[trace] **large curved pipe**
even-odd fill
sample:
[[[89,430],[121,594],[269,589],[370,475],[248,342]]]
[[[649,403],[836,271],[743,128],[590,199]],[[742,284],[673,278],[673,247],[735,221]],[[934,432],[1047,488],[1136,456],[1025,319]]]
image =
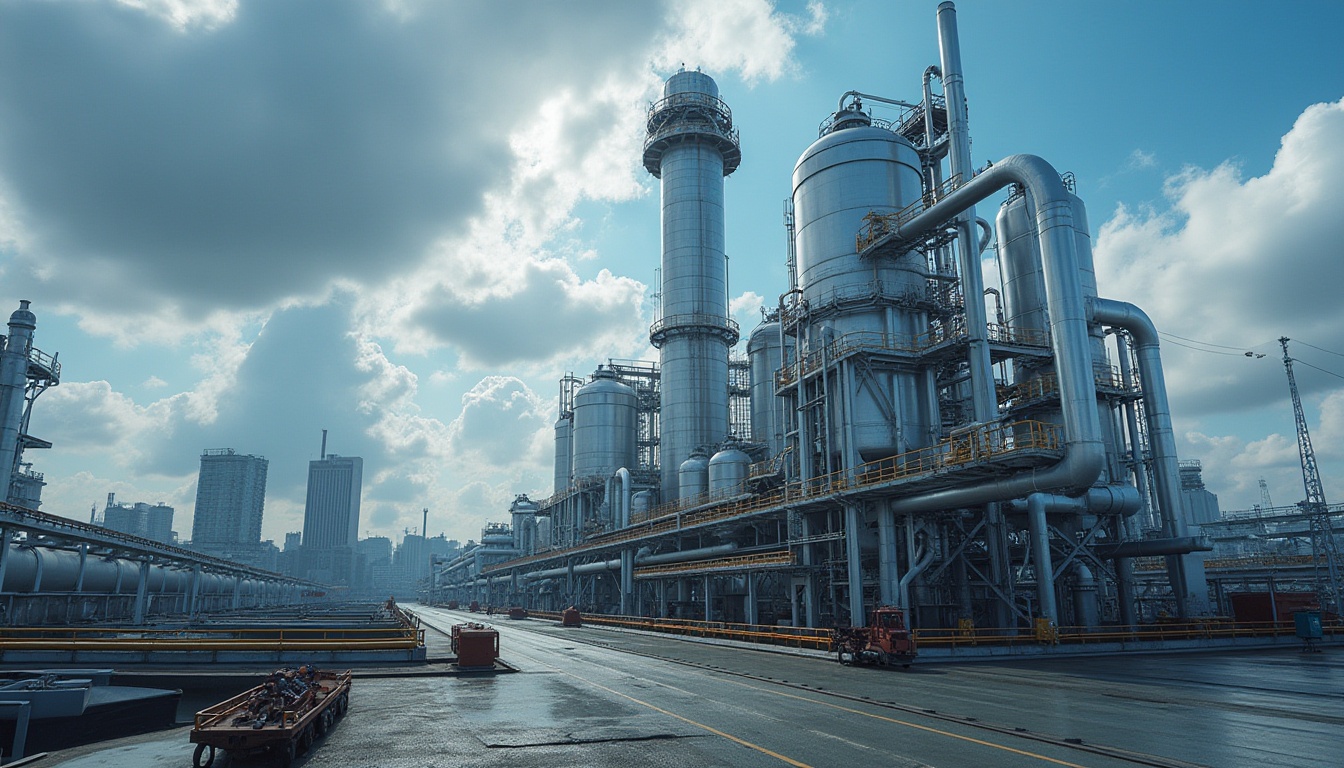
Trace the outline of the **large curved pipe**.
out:
[[[624,528],[628,527],[630,523],[630,518],[632,487],[631,473],[627,468],[621,467],[615,473],[620,482],[621,488],[621,506],[619,518],[619,527]]]
[[[1159,345],[1159,337],[1154,324],[1143,310],[1130,303],[1096,297],[1091,303],[1091,316],[1094,321],[1123,328],[1131,334],[1143,389],[1143,398],[1158,501],[1162,515],[1164,533],[1170,537],[1185,537],[1188,532],[1181,505],[1179,467]]]
[[[900,579],[897,586],[898,600],[898,606],[904,610],[909,610],[909,588],[914,579],[924,572],[933,561],[936,553],[935,548],[926,536],[923,545],[923,551],[914,560],[912,565]]]
[[[1044,159],[1030,155],[1012,155],[995,164],[888,235],[907,243],[941,226],[1004,187],[1017,182],[1025,188],[1035,207],[1054,354],[1061,395],[1061,412],[1064,423],[1065,457],[1053,466],[986,483],[914,495],[893,502],[893,511],[905,514],[976,505],[1016,498],[1040,491],[1081,492],[1094,484],[1105,464],[1105,451],[1100,431],[1087,316],[1078,269],[1071,204],[1058,172]]]

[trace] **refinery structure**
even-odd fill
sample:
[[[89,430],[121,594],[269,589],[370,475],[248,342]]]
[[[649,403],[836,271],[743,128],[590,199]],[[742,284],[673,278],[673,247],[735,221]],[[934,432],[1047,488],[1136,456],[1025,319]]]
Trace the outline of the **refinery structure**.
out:
[[[1104,294],[1095,277],[1087,217],[1071,178],[1037,156],[972,160],[954,6],[945,1],[936,13],[941,62],[926,69],[914,101],[847,92],[795,166],[786,212],[788,285],[764,293],[781,297],[747,339],[745,360],[731,356],[740,331],[727,312],[724,180],[742,161],[738,129],[713,79],[700,71],[677,71],[649,110],[642,166],[661,183],[661,302],[649,335],[659,362],[611,360],[585,379],[567,375],[560,383],[553,495],[541,501],[519,494],[505,522],[487,524],[479,546],[435,567],[430,598],[556,610],[572,605],[603,613],[810,626],[861,625],[875,605],[903,607],[916,627],[1132,624],[1161,615],[1194,616],[1211,612],[1204,558],[1211,545],[1193,524],[1218,519],[1216,499],[1202,489],[1197,462],[1181,462],[1176,452],[1156,328],[1141,308]],[[986,286],[980,260],[995,247],[1003,283]],[[895,121],[875,119],[865,105],[877,102],[896,108]],[[1004,191],[1008,196],[992,217],[975,206]]]

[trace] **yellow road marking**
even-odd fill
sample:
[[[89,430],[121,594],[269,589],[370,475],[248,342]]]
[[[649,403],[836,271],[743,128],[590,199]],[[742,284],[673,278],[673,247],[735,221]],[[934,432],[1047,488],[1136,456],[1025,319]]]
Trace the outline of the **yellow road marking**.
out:
[[[666,715],[777,759],[797,768],[814,768],[808,764],[793,759],[753,743],[706,725],[661,708],[652,704],[612,689],[592,681],[557,668],[557,670],[578,680]]]
[[[727,679],[727,682],[754,690],[816,704],[867,717],[989,747],[1071,768],[1087,768],[1080,765],[1038,754],[950,732],[848,707],[793,694],[763,688]]]

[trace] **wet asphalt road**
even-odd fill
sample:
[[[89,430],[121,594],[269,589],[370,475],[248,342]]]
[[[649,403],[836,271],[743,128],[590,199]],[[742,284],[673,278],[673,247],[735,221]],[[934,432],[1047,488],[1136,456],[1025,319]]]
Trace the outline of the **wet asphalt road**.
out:
[[[1292,650],[1021,662],[918,665],[908,672],[842,666],[827,658],[770,653],[597,628],[563,629],[551,622],[498,620],[503,658],[518,672],[479,676],[387,677],[372,669],[356,680],[349,716],[295,766],[416,766],[751,766],[1091,766],[1344,766],[1344,648],[1304,656]],[[98,766],[190,766],[186,728],[59,752],[38,764],[75,768]],[[479,615],[416,608],[429,627],[446,628]],[[430,630],[431,657],[444,653],[445,638]]]

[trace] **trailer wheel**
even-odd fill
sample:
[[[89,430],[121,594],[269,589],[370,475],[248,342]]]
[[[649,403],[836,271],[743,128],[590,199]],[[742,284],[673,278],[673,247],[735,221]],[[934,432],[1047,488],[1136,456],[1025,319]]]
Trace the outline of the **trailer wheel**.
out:
[[[313,727],[310,725],[301,732],[297,738],[297,754],[304,754],[308,752],[313,740]]]
[[[295,740],[288,740],[285,744],[280,756],[280,765],[284,768],[291,768],[296,756],[296,745]]]
[[[315,724],[316,731],[316,735],[320,737],[325,735],[329,731],[333,718],[330,706],[321,712],[318,717]]]
[[[348,708],[348,692],[341,694],[336,703],[337,709],[337,716],[342,718]]]
[[[213,745],[205,744],[197,744],[193,756],[193,764],[194,768],[209,768],[213,765],[216,754],[216,749]],[[203,756],[207,754],[208,748],[208,756],[203,760]]]

